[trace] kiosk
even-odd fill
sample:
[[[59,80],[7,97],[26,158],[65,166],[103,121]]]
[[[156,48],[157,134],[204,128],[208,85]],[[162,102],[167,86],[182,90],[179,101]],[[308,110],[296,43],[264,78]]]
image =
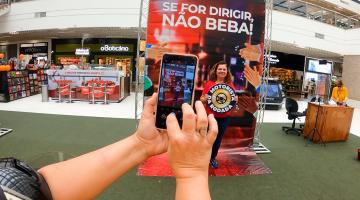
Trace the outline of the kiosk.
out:
[[[62,70],[56,70],[54,69],[45,71],[47,72],[49,80],[48,82],[49,98],[61,101],[65,99],[70,102],[75,101],[88,101],[93,103],[98,102],[108,103],[109,102],[119,102],[130,95],[129,77],[125,77],[122,71],[109,70],[106,68],[101,69],[87,70],[74,69]]]

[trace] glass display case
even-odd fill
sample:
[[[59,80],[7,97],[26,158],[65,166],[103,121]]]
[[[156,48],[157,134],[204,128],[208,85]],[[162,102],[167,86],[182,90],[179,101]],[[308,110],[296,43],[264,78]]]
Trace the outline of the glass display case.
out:
[[[92,103],[100,102],[104,103],[113,102],[119,102],[130,95],[130,81],[128,81],[129,77],[126,77],[124,73],[120,70],[114,69],[114,65],[106,65],[89,64],[85,65],[68,65],[60,69],[56,67],[46,71],[48,78],[48,83],[49,97],[58,100],[62,99],[63,100],[70,99],[70,102],[75,101],[88,101]]]

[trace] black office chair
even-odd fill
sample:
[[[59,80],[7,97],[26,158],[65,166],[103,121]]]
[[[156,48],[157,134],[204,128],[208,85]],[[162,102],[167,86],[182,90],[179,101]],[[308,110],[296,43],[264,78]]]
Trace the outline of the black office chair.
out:
[[[282,130],[287,134],[290,132],[294,132],[298,134],[299,136],[303,133],[303,129],[301,128],[295,128],[295,120],[306,115],[306,111],[302,112],[298,112],[298,105],[296,101],[296,100],[290,98],[286,98],[285,106],[287,111],[288,118],[289,120],[293,120],[292,126],[290,127],[282,127]],[[302,126],[300,125],[300,127],[304,127]]]

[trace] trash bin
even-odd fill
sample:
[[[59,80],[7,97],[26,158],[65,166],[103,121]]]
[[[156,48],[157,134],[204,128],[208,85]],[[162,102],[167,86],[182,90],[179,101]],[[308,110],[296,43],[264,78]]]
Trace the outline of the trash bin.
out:
[[[48,94],[48,85],[42,85],[41,87],[42,101],[43,102],[48,102],[49,101]]]

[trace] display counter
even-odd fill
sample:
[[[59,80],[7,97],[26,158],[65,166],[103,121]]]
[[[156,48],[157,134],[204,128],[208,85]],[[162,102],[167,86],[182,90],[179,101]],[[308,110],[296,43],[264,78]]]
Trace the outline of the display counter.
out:
[[[130,82],[128,81],[129,77],[125,77],[121,71],[109,70],[83,70],[79,69],[73,70],[70,69],[66,70],[58,70],[52,69],[46,71],[48,78],[48,91],[50,99],[61,100],[66,100],[70,102],[75,101],[88,101],[93,103],[98,102],[108,103],[109,102],[119,102],[130,95]]]
[[[324,142],[347,141],[350,130],[354,111],[354,107],[337,106],[312,103],[308,103],[308,107],[307,111],[305,124],[304,129],[304,137],[308,138],[314,142]],[[313,132],[316,126],[317,132]]]

